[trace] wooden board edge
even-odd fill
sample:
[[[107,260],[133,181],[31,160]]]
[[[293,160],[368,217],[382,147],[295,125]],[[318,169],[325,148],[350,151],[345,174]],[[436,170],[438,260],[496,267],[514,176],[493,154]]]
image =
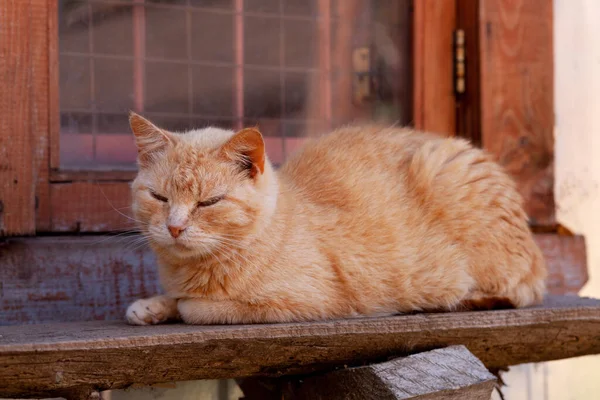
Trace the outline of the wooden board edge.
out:
[[[600,342],[596,339],[600,324],[600,299],[555,298],[546,305],[527,309],[460,313],[440,313],[331,321],[314,323],[202,327],[180,325],[145,327],[128,327],[123,323],[91,323],[8,328],[0,330],[6,341],[21,341],[18,345],[0,345],[0,396],[17,397],[25,395],[47,396],[82,387],[91,387],[98,390],[122,388],[135,383],[144,384],[195,379],[215,379],[254,376],[275,376],[305,374],[331,370],[343,365],[354,366],[383,361],[446,346],[463,345],[488,368],[492,369],[515,364],[546,361],[600,353]],[[28,344],[36,334],[41,341],[36,345]],[[154,368],[146,368],[150,361]],[[55,343],[53,337],[62,343]]]
[[[586,242],[584,237],[580,235],[569,236],[549,233],[534,234],[534,239],[542,251],[548,267],[549,275],[546,281],[548,292],[552,294],[577,294],[585,285],[589,278],[588,270]]]
[[[91,182],[132,182],[137,175],[137,170],[55,170],[50,172],[50,182],[55,183]]]

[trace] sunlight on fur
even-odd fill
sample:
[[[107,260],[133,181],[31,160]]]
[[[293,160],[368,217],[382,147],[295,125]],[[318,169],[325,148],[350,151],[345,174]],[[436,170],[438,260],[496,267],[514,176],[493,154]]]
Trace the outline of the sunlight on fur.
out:
[[[267,157],[261,132],[253,127],[236,132],[209,127],[184,133],[166,132],[133,112],[129,119],[137,142],[139,173],[132,186],[134,214],[158,259],[161,281],[166,294],[134,302],[126,312],[130,324],[146,325],[179,319],[194,324],[247,323],[301,321],[383,315],[416,311],[444,311],[528,306],[541,301],[545,288],[546,267],[540,251],[534,242],[515,185],[489,155],[461,140],[443,138],[402,128],[367,125],[342,128],[309,142],[276,172]]]

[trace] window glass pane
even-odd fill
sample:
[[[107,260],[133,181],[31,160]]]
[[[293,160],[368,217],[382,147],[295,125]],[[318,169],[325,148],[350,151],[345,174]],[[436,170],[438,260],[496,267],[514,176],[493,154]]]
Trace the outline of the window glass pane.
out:
[[[166,129],[179,131],[214,125],[230,129],[257,124],[264,135],[270,159],[278,165],[303,143],[304,137],[317,135],[335,127],[353,121],[375,120],[408,125],[412,119],[412,102],[410,38],[411,27],[410,0],[59,0],[60,127],[61,131],[60,154],[62,168],[91,169],[135,169],[136,149],[126,121],[130,109],[141,113]]]

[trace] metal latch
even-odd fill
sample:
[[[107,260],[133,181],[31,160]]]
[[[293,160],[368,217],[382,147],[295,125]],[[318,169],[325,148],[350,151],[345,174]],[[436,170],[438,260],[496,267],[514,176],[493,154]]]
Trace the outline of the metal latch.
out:
[[[465,33],[463,29],[459,29],[454,32],[454,74],[455,82],[454,84],[456,93],[461,94],[465,93],[466,89],[466,82],[465,59]]]
[[[354,75],[353,76],[353,100],[355,104],[360,104],[368,101],[371,95],[371,69],[370,50],[368,46],[354,49],[352,58]]]

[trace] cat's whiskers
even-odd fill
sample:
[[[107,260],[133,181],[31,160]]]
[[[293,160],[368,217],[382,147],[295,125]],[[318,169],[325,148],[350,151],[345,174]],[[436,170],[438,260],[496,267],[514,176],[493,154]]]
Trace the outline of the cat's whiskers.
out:
[[[152,239],[151,235],[142,232],[141,235],[134,237],[130,242],[125,245],[125,249],[130,251],[133,249],[137,249],[140,244],[142,245],[141,247],[144,245],[149,244],[152,240]]]
[[[148,241],[149,239],[149,238],[143,235],[139,236],[137,236],[131,240],[128,244],[129,245],[136,244],[141,241]]]
[[[137,238],[141,232],[137,229],[127,230],[119,233],[113,234],[107,234],[103,238],[96,241],[91,242],[90,245],[94,246],[114,240],[111,244],[121,243],[122,241],[131,238],[129,237]]]
[[[145,224],[144,222],[127,215],[116,208],[108,198],[99,184],[97,184],[97,185],[100,190],[100,191],[112,209],[120,215],[143,226]]]
[[[151,240],[150,238],[143,237],[127,245],[125,248],[128,251],[136,251],[142,248],[143,248],[149,244]]]

